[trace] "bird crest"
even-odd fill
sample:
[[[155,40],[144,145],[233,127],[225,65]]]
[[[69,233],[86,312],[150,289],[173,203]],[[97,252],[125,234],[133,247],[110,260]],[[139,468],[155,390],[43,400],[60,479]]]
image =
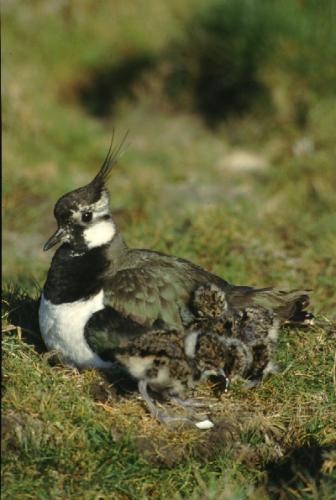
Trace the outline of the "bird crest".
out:
[[[99,171],[89,185],[93,186],[95,189],[100,191],[104,188],[113,167],[117,162],[118,159],[123,152],[123,148],[126,140],[128,136],[128,130],[125,134],[119,145],[113,147],[114,139],[115,134],[113,130],[111,139],[109,149],[101,167]]]

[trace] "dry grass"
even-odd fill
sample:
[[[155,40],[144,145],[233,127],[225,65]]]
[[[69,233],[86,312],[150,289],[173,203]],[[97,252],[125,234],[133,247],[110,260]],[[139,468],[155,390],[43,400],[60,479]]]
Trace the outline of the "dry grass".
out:
[[[5,330],[4,351],[4,380],[3,449],[7,450],[7,464],[32,464],[16,472],[6,469],[4,481],[12,495],[36,490],[36,483],[29,483],[28,472],[38,479],[42,466],[48,480],[41,491],[55,492],[56,485],[72,496],[78,487],[86,489],[90,499],[96,494],[95,477],[104,478],[102,492],[110,488],[117,494],[127,490],[127,496],[153,496],[165,499],[168,486],[171,492],[184,491],[198,499],[218,475],[216,494],[227,495],[237,490],[240,476],[244,475],[243,490],[257,495],[290,490],[292,484],[302,492],[319,484],[328,490],[335,472],[335,457],[336,427],[334,369],[335,323],[303,330],[284,330],[282,335],[279,353],[280,371],[253,391],[236,382],[227,394],[219,392],[216,386],[207,383],[198,388],[195,397],[213,402],[207,412],[216,424],[213,429],[201,432],[194,428],[182,426],[171,428],[163,426],[149,415],[132,382],[121,373],[102,374],[92,369],[81,373],[58,364],[49,353],[43,353],[39,339],[28,329],[16,329],[9,324]],[[225,488],[219,479],[224,466],[229,475]],[[179,410],[165,402],[161,402],[167,411],[176,414]],[[300,353],[288,365],[288,355],[293,352]],[[281,478],[274,472],[282,467],[284,471]],[[129,473],[118,475],[120,467],[127,469]],[[20,486],[12,481],[21,478]]]

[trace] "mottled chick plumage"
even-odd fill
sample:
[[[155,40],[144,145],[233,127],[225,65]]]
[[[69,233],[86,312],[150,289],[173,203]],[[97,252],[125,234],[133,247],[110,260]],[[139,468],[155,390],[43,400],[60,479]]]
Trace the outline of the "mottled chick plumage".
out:
[[[200,330],[214,333],[227,339],[227,349],[229,349],[231,362],[226,366],[225,373],[231,378],[239,376],[256,381],[262,378],[275,369],[274,359],[280,323],[280,319],[275,312],[262,306],[248,306],[244,308],[229,308],[225,292],[213,284],[198,287],[195,291],[192,306],[195,316],[186,326],[190,330]]]

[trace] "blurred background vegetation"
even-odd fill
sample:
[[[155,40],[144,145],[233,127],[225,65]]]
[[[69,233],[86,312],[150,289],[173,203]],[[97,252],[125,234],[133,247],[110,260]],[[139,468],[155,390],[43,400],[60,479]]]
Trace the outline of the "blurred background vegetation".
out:
[[[336,104],[335,95],[336,65],[335,2],[331,0],[279,1],[246,0],[129,1],[98,2],[90,0],[24,2],[13,0],[3,2],[3,77],[4,211],[5,277],[32,276],[41,283],[50,256],[41,254],[41,245],[53,229],[52,206],[59,195],[89,180],[104,156],[113,127],[121,136],[130,129],[130,145],[114,175],[111,185],[113,204],[131,243],[175,250],[206,265],[216,266],[229,280],[262,284],[279,281],[281,285],[318,287],[327,312],[332,312],[335,303],[332,267],[335,254],[335,142]]]
[[[41,251],[43,244],[54,230],[53,205],[61,194],[88,182],[97,170],[105,155],[114,128],[118,139],[129,129],[128,147],[110,179],[112,207],[129,245],[152,248],[188,258],[238,284],[313,288],[313,307],[316,312],[331,320],[336,317],[336,140],[336,4],[334,0],[106,0],[2,0],[3,223],[3,276],[6,283],[19,285],[30,293],[36,281],[41,287],[52,255]],[[19,364],[11,368],[20,382]],[[186,491],[191,494],[190,484],[185,483]]]

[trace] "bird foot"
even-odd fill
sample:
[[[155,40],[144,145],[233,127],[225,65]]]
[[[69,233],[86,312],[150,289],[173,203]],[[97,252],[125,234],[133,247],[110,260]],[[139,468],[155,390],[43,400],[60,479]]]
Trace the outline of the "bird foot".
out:
[[[184,408],[202,408],[211,406],[213,404],[209,401],[197,401],[190,399],[186,399],[184,400],[180,398],[176,397],[171,397],[171,402],[175,404]]]
[[[181,424],[186,423],[190,425],[194,425],[200,429],[208,429],[214,426],[213,422],[206,418],[206,419],[195,421],[190,418],[186,417],[178,416],[171,416],[159,410],[153,401],[150,397],[147,390],[147,382],[141,379],[138,383],[139,391],[142,397],[145,401],[147,405],[152,416],[158,420],[164,425],[173,426]]]
[[[165,425],[174,427],[180,424],[193,424],[193,421],[187,417],[177,416],[173,416],[169,415],[166,413],[158,410],[155,416],[161,423]]]

